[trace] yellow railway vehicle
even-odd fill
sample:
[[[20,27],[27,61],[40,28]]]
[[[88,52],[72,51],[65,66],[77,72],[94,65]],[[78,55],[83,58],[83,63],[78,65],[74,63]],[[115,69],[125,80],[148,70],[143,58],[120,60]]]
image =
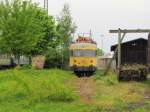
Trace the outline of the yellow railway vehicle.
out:
[[[97,47],[96,41],[95,43],[91,38],[84,37],[80,37],[75,41],[77,42],[72,43],[69,48],[70,50],[70,66],[72,70],[73,70],[76,75],[81,76],[90,76],[96,71],[97,61],[97,57],[96,53]]]

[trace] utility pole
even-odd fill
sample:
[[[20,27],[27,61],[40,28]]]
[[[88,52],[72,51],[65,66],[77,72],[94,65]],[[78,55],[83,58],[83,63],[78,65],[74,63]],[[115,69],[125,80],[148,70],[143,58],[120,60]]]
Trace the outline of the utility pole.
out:
[[[104,40],[103,39],[104,35],[102,34],[100,35],[101,39],[101,48],[103,51]]]
[[[89,35],[90,33],[90,38],[92,38],[92,30],[90,28],[90,32]]]
[[[121,67],[121,29],[119,27],[118,32],[118,68],[120,71]]]
[[[45,12],[46,10],[48,15],[48,0],[44,0],[44,6]]]

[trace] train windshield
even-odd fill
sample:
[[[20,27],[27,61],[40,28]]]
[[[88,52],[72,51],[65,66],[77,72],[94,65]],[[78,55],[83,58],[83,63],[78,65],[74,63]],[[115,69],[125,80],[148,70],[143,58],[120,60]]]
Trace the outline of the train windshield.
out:
[[[95,57],[96,55],[96,51],[94,50],[75,50],[71,53],[74,53],[72,55],[75,57]]]

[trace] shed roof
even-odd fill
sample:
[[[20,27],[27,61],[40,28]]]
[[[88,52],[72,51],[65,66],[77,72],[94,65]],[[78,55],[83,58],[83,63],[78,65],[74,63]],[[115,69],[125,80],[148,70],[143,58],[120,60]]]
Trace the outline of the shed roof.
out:
[[[148,40],[143,38],[140,38],[136,39],[128,41],[121,43],[121,45],[126,45],[130,43],[143,41],[146,42],[148,42]],[[111,46],[111,51],[114,51],[118,45],[119,44],[116,44]]]

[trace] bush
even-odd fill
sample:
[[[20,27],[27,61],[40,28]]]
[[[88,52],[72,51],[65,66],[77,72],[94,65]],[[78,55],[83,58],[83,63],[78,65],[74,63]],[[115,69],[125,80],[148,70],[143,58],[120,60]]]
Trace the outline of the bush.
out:
[[[21,68],[23,70],[31,69],[33,67],[30,65],[22,65]]]
[[[50,49],[49,50],[49,51],[47,55],[46,56],[45,64],[44,67],[47,68],[61,68],[62,60],[61,62],[62,58],[61,56],[62,56],[59,50],[57,50],[52,48]]]

